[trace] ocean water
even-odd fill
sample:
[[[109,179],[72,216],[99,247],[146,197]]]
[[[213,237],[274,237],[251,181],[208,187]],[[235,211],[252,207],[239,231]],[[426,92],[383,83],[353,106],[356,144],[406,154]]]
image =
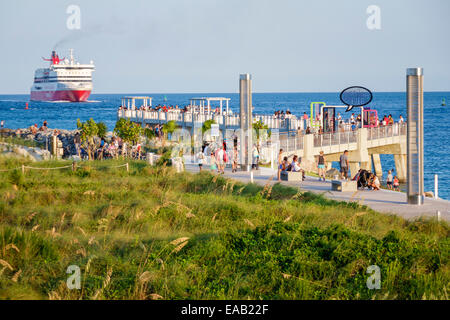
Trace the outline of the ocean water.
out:
[[[39,127],[46,119],[50,128],[75,129],[77,117],[83,121],[92,118],[97,121],[105,122],[109,130],[113,130],[116,119],[116,111],[121,102],[120,98],[127,94],[91,94],[89,102],[81,103],[55,102],[30,102],[29,95],[0,95],[0,120],[4,120],[6,128],[24,128],[37,123]],[[424,159],[425,175],[425,191],[434,191],[434,175],[439,174],[439,196],[450,201],[450,92],[425,92],[424,97],[424,105],[425,155]],[[341,105],[338,93],[253,93],[254,113],[271,113],[276,110],[284,110],[289,109],[293,114],[300,115],[304,112],[310,113],[310,102],[317,101],[322,101],[330,105]],[[406,120],[406,93],[380,93],[374,93],[374,98],[370,106],[378,111],[379,116],[392,114],[396,122],[401,114]],[[153,96],[153,105],[163,104],[184,106],[188,104],[191,97],[218,96],[231,98],[230,107],[236,113],[239,109],[239,97],[237,93],[203,94],[158,94],[144,93],[140,95]],[[384,178],[389,169],[395,168],[394,160],[392,155],[381,155]],[[443,98],[447,103],[446,107],[440,106]],[[25,110],[25,102],[29,103],[29,109]],[[342,113],[345,119],[351,115]]]

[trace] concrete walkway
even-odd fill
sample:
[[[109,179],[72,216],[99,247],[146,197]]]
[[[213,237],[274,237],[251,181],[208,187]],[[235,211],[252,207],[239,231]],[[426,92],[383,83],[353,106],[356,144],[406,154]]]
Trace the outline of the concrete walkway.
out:
[[[406,193],[386,190],[373,191],[365,190],[359,190],[356,192],[341,192],[331,191],[331,181],[321,182],[317,178],[308,176],[304,182],[291,182],[281,181],[282,184],[295,187],[300,187],[300,189],[322,194],[328,198],[340,201],[355,202],[366,205],[374,210],[379,212],[397,215],[407,219],[414,219],[422,216],[429,217],[437,217],[437,211],[439,211],[442,220],[450,221],[450,201],[439,199],[426,198],[423,206],[408,205],[406,201]],[[254,183],[264,185],[268,183],[275,184],[277,179],[276,172],[268,168],[261,168],[260,173],[254,175]],[[247,183],[250,182],[250,173],[246,172],[240,172],[232,173],[230,169],[225,170],[225,176],[237,180]],[[186,170],[190,172],[199,172],[198,165],[186,162]],[[271,181],[268,180],[273,177]]]

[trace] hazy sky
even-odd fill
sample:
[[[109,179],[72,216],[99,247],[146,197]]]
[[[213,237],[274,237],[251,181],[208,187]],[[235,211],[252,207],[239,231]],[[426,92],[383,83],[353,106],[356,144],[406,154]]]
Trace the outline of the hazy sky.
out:
[[[87,1],[1,0],[0,5],[0,59],[1,63],[0,94],[29,93],[35,69],[47,65],[40,57],[49,55],[56,43],[61,42],[58,50],[61,56],[67,56],[69,48],[73,48],[81,63],[95,60],[94,93],[151,93],[238,92],[238,74],[247,72],[253,74],[253,87],[255,92],[301,92],[338,91],[350,85],[363,85],[375,91],[405,91],[405,68],[420,66],[425,68],[425,91],[450,91],[450,0],[291,0],[167,0]],[[365,24],[369,16],[365,11],[369,5],[378,5],[381,10],[381,30],[369,30]],[[69,16],[65,11],[73,3],[81,8],[81,30],[69,30],[65,24]]]

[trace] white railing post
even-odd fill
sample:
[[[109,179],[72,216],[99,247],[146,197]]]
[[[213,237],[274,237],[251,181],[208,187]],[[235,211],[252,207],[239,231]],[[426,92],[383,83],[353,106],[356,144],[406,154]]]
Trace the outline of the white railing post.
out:
[[[434,198],[437,199],[438,199],[438,176],[439,175],[435,174],[434,179],[434,186],[435,184],[434,189],[435,187]]]
[[[274,170],[274,145],[271,145],[271,169]]]

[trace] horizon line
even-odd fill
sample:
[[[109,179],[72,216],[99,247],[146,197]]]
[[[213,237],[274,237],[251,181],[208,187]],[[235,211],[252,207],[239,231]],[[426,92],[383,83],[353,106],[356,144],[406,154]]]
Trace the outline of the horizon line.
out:
[[[111,93],[105,92],[107,93],[91,93],[90,95],[128,95],[157,94],[168,94],[166,95],[175,94],[239,94],[239,92],[129,92]],[[303,94],[320,93],[338,93],[342,91],[254,91],[253,94],[278,94],[282,93],[284,94],[299,93]],[[0,93],[0,96],[9,95],[13,95],[30,96],[30,93]],[[424,93],[450,93],[450,91],[434,90],[424,90]],[[406,93],[406,91],[370,91],[376,93]]]

